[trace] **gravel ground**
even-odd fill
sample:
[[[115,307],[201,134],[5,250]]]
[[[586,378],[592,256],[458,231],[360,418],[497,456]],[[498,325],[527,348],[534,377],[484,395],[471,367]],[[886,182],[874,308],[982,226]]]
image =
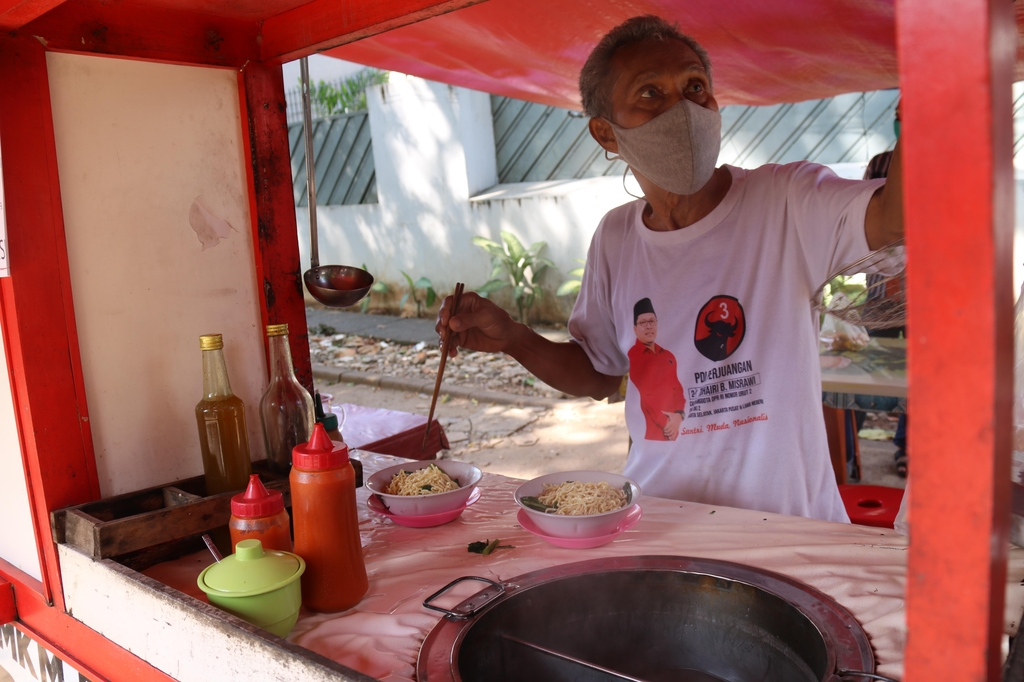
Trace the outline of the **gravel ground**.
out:
[[[309,339],[312,363],[358,371],[405,378],[434,379],[440,362],[440,352],[436,346],[429,346],[425,343],[410,345],[385,341],[349,334],[316,334],[321,329],[311,329]],[[449,359],[446,365],[444,380],[449,383],[527,396],[550,397],[563,397],[562,393],[539,381],[514,360],[504,355],[460,350],[458,357]]]

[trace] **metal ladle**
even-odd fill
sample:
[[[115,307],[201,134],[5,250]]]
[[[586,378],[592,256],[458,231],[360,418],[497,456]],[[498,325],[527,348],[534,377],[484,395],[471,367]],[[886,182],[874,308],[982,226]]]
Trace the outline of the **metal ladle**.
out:
[[[308,65],[307,58],[301,58],[300,65],[302,88],[302,100],[304,123],[304,139],[309,221],[310,227],[310,269],[304,273],[303,279],[308,291],[319,302],[330,307],[347,307],[355,304],[367,295],[374,281],[373,276],[364,269],[351,266],[331,265],[320,266],[318,250],[317,213],[314,158]]]

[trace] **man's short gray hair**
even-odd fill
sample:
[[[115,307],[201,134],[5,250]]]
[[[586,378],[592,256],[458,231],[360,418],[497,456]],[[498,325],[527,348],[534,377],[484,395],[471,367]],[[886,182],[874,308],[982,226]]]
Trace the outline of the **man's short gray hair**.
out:
[[[711,81],[711,64],[707,52],[694,38],[681,32],[677,26],[656,15],[643,15],[630,18],[607,33],[592,51],[580,72],[579,85],[584,113],[590,117],[608,117],[610,113],[610,83],[607,82],[614,53],[624,47],[636,43],[654,40],[677,40],[689,46],[699,57]]]

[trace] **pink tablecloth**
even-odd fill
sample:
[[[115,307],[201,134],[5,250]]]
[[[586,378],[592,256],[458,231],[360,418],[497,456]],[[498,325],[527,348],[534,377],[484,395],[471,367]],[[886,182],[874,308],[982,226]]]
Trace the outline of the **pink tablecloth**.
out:
[[[874,647],[881,674],[901,678],[905,632],[904,593],[907,539],[890,530],[832,523],[752,511],[651,498],[641,500],[644,516],[637,526],[608,545],[587,551],[554,548],[517,526],[513,491],[522,482],[495,475],[485,475],[481,484],[483,497],[454,522],[428,530],[401,527],[365,508],[368,491],[358,490],[365,557],[370,581],[369,593],[355,609],[341,614],[323,615],[304,611],[289,640],[386,682],[412,681],[417,653],[426,634],[438,621],[438,615],[421,607],[423,599],[458,576],[473,575],[501,580],[555,565],[603,557],[642,555],[673,555],[720,559],[749,565],[791,576],[830,595],[851,612],[863,626]],[[1024,550],[1011,547],[1005,613],[1006,634],[1014,635],[1024,602]],[[469,542],[496,538],[516,548],[485,556],[467,553]],[[386,456],[362,454],[366,475],[400,460]],[[159,579],[159,570],[146,572]]]

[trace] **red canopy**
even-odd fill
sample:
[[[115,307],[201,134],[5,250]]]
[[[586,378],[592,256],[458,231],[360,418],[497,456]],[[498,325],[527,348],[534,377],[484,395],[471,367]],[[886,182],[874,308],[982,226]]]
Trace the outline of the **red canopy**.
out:
[[[716,92],[720,104],[768,104],[822,98],[849,92],[897,87],[894,11],[892,0],[800,0],[685,2],[674,0],[492,0],[330,50],[326,54],[342,59],[489,92],[567,108],[580,109],[576,81],[581,64],[603,34],[626,18],[650,12],[672,20],[706,47],[712,59]],[[935,3],[934,11],[942,12],[942,3]]]
[[[601,36],[626,18],[648,12],[673,20],[707,48],[714,64],[716,91],[720,104],[774,104],[898,86],[893,0],[545,0],[174,0],[0,0],[0,31],[35,36],[52,50],[102,53],[182,63],[204,63],[235,67],[254,61],[277,63],[320,51],[339,58],[448,83],[562,107],[579,108],[576,80],[580,66]],[[946,1],[929,4],[929,13],[949,25],[961,19]],[[1015,3],[1018,31],[1018,77],[1022,77],[1020,28],[1024,14],[1024,3]]]

